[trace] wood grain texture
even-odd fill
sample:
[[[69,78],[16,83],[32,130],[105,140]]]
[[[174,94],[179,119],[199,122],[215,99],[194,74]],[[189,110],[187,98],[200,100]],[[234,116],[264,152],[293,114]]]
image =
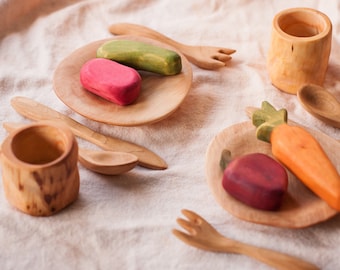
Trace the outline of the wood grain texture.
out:
[[[326,220],[339,213],[322,200],[315,195],[292,174],[288,171],[288,190],[286,195],[283,199],[281,207],[278,211],[263,211],[252,208],[238,201],[225,192],[221,184],[222,180],[223,172],[219,166],[220,156],[223,149],[228,148],[234,157],[254,152],[264,153],[272,157],[270,144],[258,140],[255,135],[255,128],[249,120],[229,127],[221,131],[212,141],[209,145],[206,155],[206,166],[207,182],[210,189],[217,202],[226,210],[233,215],[241,219],[251,222],[273,226],[291,228],[303,228]],[[340,159],[340,152],[334,150],[340,146],[337,141],[330,137],[320,132],[308,129],[308,130],[320,143],[334,164]],[[340,171],[340,164],[337,164],[337,170]]]
[[[167,117],[176,111],[187,95],[191,87],[192,79],[192,70],[188,61],[180,52],[176,51],[181,57],[182,61],[182,73],[172,76],[162,76],[147,72],[140,72],[142,79],[142,86],[140,94],[135,102],[127,106],[121,106],[108,101],[93,94],[84,89],[81,84],[79,78],[80,69],[84,63],[91,59],[96,57],[96,49],[106,41],[118,39],[137,40],[170,49],[175,50],[170,46],[154,40],[146,38],[126,35],[103,40],[96,41],[78,49],[72,53],[60,63],[55,71],[53,82],[56,95],[68,106],[75,111],[83,116],[92,120],[108,124],[123,126],[135,126],[157,122]]]
[[[37,123],[29,124],[10,133],[3,143],[1,156],[2,170],[2,176],[5,194],[8,201],[15,207],[23,212],[33,216],[49,216],[58,212],[76,200],[78,196],[80,184],[79,175],[77,164],[78,158],[78,145],[72,133],[66,126],[49,122],[41,122]]]
[[[110,175],[117,175],[128,172],[134,168],[138,163],[138,159],[135,155],[128,153],[124,152],[104,151],[93,150],[89,149],[79,148],[79,160],[82,165],[88,169],[101,174]]]
[[[203,218],[194,212],[186,209],[182,209],[182,213],[187,219],[178,218],[177,222],[187,233],[174,229],[173,234],[178,238],[189,245],[205,250],[216,252],[233,253],[244,254],[279,270],[315,270],[319,269],[316,265],[312,264],[297,257],[275,251],[270,249],[258,247],[234,240],[221,234],[208,222]]]
[[[310,84],[304,86],[298,90],[297,95],[298,100],[303,107],[307,111],[315,117],[329,125],[340,128],[340,102],[336,98],[336,97],[329,92],[324,88],[314,84]]]
[[[273,21],[271,42],[268,54],[267,63],[270,78],[274,86],[287,93],[295,94],[302,85],[310,83],[321,85],[323,84],[328,66],[328,62],[331,50],[332,30],[332,25],[328,17],[324,14],[316,10],[308,8],[291,8],[280,12],[274,17]]]
[[[134,168],[138,163],[138,157],[130,153],[111,151],[95,150],[78,147],[78,159],[81,164],[88,169],[102,174],[111,175],[117,175],[128,171]],[[17,129],[21,128],[26,125],[22,123],[8,122],[4,122],[3,126],[8,132],[12,132]]]
[[[67,125],[75,135],[89,141],[106,150],[127,152],[136,155],[139,160],[139,165],[152,169],[166,169],[168,164],[158,155],[144,147],[124,140],[102,134],[93,130],[69,117],[31,99],[23,97],[14,97],[11,101],[11,105],[17,112],[26,117],[37,121],[46,120],[58,121]]]
[[[208,46],[203,46],[187,45],[176,41],[150,28],[140,25],[128,23],[119,23],[117,24],[112,24],[109,28],[110,32],[115,35],[136,35],[149,38],[160,41],[171,46],[175,48],[185,55],[190,62],[199,67],[203,69],[214,70],[226,66],[226,63],[233,57],[229,56],[237,51],[236,50],[222,47]]]

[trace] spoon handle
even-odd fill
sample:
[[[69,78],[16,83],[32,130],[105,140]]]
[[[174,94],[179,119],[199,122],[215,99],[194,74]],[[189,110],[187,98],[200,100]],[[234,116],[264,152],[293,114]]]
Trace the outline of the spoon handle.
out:
[[[271,250],[264,248],[254,246],[239,242],[235,242],[233,246],[236,251],[234,252],[246,255],[273,267],[277,269],[281,269],[283,270],[287,269],[294,270],[316,270],[320,268],[310,263],[293,256]],[[230,251],[230,246],[227,251],[231,252]],[[231,241],[227,238],[228,242]]]
[[[34,120],[54,120],[67,124],[75,135],[89,141],[106,150],[121,151],[131,153],[137,156],[139,160],[139,165],[152,169],[167,169],[167,164],[160,157],[151,151],[139,145],[126,141],[120,139],[107,136],[94,131],[69,117],[58,112],[46,106],[28,98],[22,97],[14,97],[11,101],[12,107],[20,114]]]

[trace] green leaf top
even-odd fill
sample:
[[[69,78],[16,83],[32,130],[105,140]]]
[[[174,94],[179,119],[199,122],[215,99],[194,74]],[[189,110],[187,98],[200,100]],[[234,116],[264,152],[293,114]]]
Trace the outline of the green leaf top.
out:
[[[257,138],[264,141],[269,142],[270,142],[270,136],[273,129],[277,126],[282,124],[287,123],[287,110],[285,109],[276,110],[269,102],[263,100],[262,104],[261,109],[256,110],[253,114],[252,116],[252,120],[253,124],[257,127],[256,134]]]
[[[221,154],[220,162],[219,164],[222,170],[224,171],[225,169],[232,160],[232,156],[230,150],[226,149],[223,149],[222,153]]]

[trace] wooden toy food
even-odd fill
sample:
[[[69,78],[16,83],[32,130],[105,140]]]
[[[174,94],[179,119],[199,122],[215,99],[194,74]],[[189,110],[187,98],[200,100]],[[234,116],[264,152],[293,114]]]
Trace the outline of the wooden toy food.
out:
[[[299,179],[316,194],[325,201],[333,208],[340,212],[340,176],[337,170],[330,160],[320,144],[308,131],[301,127],[287,124],[287,112],[285,109],[277,110],[270,104],[264,100],[261,109],[255,111],[252,116],[252,122],[257,128],[256,134],[258,139],[271,143],[273,155]]]
[[[232,196],[238,200],[254,208],[265,210],[276,210],[280,207],[283,197],[287,190],[288,182],[288,176],[284,167],[274,159],[263,153],[252,153],[241,156],[231,160],[230,152],[225,150],[223,153],[221,160],[221,166],[224,170],[222,182],[223,188]]]
[[[140,92],[142,79],[138,72],[134,69],[110,60],[102,58],[95,58],[88,61],[81,67],[80,74],[80,81],[84,88],[93,93],[105,99],[120,105],[127,105],[133,103],[138,97]]]
[[[147,71],[164,75],[175,75],[181,72],[182,68],[182,64],[180,55],[173,51],[143,42],[130,40],[111,40],[101,45],[97,50],[97,57],[102,58],[110,59],[139,70]]]

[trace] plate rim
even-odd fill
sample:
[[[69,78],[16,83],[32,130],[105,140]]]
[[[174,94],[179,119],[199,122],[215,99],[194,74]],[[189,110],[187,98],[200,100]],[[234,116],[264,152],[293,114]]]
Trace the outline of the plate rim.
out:
[[[56,95],[68,108],[86,118],[97,122],[112,125],[131,127],[129,126],[137,126],[154,123],[162,120],[168,117],[178,109],[188,95],[190,91],[193,79],[193,74],[191,65],[185,56],[176,49],[169,45],[157,40],[145,37],[130,35],[122,35],[118,36],[115,36],[90,42],[76,49],[63,59],[57,66],[53,74],[53,88]],[[154,116],[143,119],[136,120],[128,116],[129,120],[118,120],[113,117],[111,118],[103,118],[97,115],[93,115],[79,105],[74,105],[75,101],[69,101],[69,97],[76,98],[80,98],[75,93],[76,90],[72,90],[71,93],[64,94],[65,90],[60,90],[59,84],[61,84],[59,81],[65,79],[60,75],[64,73],[63,68],[69,68],[72,64],[69,59],[78,55],[79,55],[86,50],[86,48],[112,40],[120,40],[125,39],[142,41],[156,45],[176,51],[181,56],[182,62],[182,70],[184,78],[185,86],[177,102],[172,104],[167,110]],[[88,96],[86,99],[99,100],[99,104],[103,104],[107,107],[112,108],[112,114],[120,113],[120,119],[124,113],[129,112],[133,105],[121,106],[105,100],[89,92],[84,89],[84,93]],[[174,75],[170,76],[164,76],[164,80],[171,79],[170,77],[178,75]],[[142,109],[136,112],[139,113],[146,113]],[[89,58],[81,60],[84,61],[89,60]],[[73,74],[69,77],[77,75]],[[93,99],[89,97],[93,95]],[[142,88],[143,86],[143,80],[142,82]]]
[[[253,128],[254,130],[254,139],[255,137],[255,127],[253,126],[251,121],[244,121],[225,128],[218,133],[210,142],[207,148],[206,155],[206,163],[205,167],[206,171],[206,181],[213,196],[219,205],[230,214],[242,220],[258,224],[284,228],[292,228],[294,229],[307,227],[327,220],[339,213],[326,204],[321,198],[320,203],[322,209],[326,209],[326,214],[317,219],[308,219],[308,221],[298,223],[296,222],[300,217],[303,211],[300,209],[297,214],[289,219],[284,215],[280,213],[280,210],[274,211],[268,211],[256,209],[246,205],[235,199],[230,195],[225,192],[226,200],[232,206],[222,203],[222,199],[216,193],[216,189],[223,190],[222,184],[218,187],[213,186],[213,182],[222,181],[222,179],[210,179],[211,175],[209,172],[210,163],[209,156],[213,150],[213,147],[218,143],[217,140],[223,135],[229,132],[239,126],[243,126],[248,129]],[[254,214],[250,218],[242,213],[236,212],[233,208],[233,206],[238,205],[252,212]],[[335,141],[336,140],[321,132],[307,128],[306,129],[314,135],[316,134],[322,137],[326,136]],[[260,212],[263,216],[272,215],[272,219],[266,220],[253,218]],[[268,144],[269,150],[270,148],[270,144]],[[318,197],[314,193],[313,196]],[[291,173],[287,170],[290,175]],[[300,180],[294,178],[298,181]]]

